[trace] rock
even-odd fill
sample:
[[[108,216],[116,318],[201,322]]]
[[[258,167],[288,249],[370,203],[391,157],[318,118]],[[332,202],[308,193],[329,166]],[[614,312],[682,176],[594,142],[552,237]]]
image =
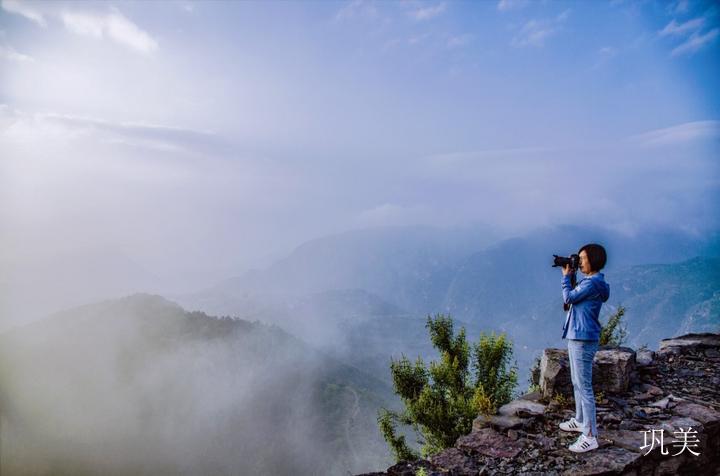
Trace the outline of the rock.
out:
[[[481,467],[474,459],[467,455],[461,450],[455,447],[451,447],[446,449],[430,458],[430,462],[440,469],[448,471],[452,471],[456,474],[477,474],[477,473]]]
[[[561,474],[565,475],[579,475],[620,474],[628,472],[639,465],[642,454],[625,449],[613,446],[602,448],[582,454],[585,465],[576,465]]]
[[[545,451],[548,451],[552,449],[556,446],[556,438],[549,437],[539,434],[535,436],[536,441],[542,446]]]
[[[682,416],[689,417],[702,423],[706,428],[720,425],[720,412],[708,407],[698,404],[684,401],[681,402],[671,410],[673,414]]]
[[[664,436],[672,438],[675,432],[680,430],[681,427],[685,430],[691,428],[700,434],[704,432],[703,424],[689,417],[675,416],[669,420],[659,423],[658,427],[668,433]]]
[[[535,391],[522,395],[519,399],[526,400],[535,402],[539,402],[540,400],[543,396],[541,391]]]
[[[516,458],[525,447],[527,445],[521,441],[514,441],[507,437],[489,428],[483,428],[467,435],[461,436],[456,442],[455,446],[463,451],[474,452],[487,456],[505,458]]]
[[[679,353],[685,351],[689,348],[695,349],[720,348],[720,334],[708,333],[700,333],[698,334],[693,333],[680,336],[661,340],[658,353]],[[678,350],[668,350],[674,348]]]
[[[622,418],[619,416],[612,413],[604,414],[601,421],[606,424],[616,423],[616,424],[621,422]]]
[[[673,408],[677,405],[679,401],[683,401],[684,400],[670,394],[668,397],[662,399],[655,402],[649,404],[649,406],[658,408],[663,409]]]
[[[609,440],[614,445],[637,453],[641,452],[640,448],[644,443],[644,435],[641,431],[633,430],[619,429],[617,430],[606,430],[602,432],[601,437]]]
[[[552,398],[555,394],[572,395],[572,384],[569,367],[569,363],[566,350],[548,348],[550,349],[545,349],[541,358],[540,373],[540,386],[544,398]]]
[[[636,351],[636,364],[639,366],[647,366],[652,364],[654,359],[655,354],[652,350],[646,349],[641,349]]]
[[[595,355],[593,366],[593,386],[596,391],[606,393],[621,393],[628,390],[630,382],[630,374],[635,370],[635,353],[632,349],[624,347],[602,347]],[[543,397],[550,398],[559,393],[568,396],[573,396],[567,351],[560,349],[545,349],[541,359],[540,374],[540,384]]]
[[[478,429],[485,428],[489,426],[492,426],[504,432],[509,429],[514,429],[523,427],[526,422],[526,419],[520,418],[515,416],[497,415],[488,416],[484,415],[478,415],[473,422],[473,430]]]
[[[598,389],[606,393],[621,393],[627,391],[630,381],[630,373],[635,369],[635,354],[634,350],[624,347],[618,347],[609,349],[600,349],[595,355],[593,366],[593,381],[598,380],[601,384]]]
[[[660,388],[651,384],[646,384],[642,387],[645,392],[655,396],[663,395],[664,391]]]
[[[644,426],[640,424],[630,420],[623,420],[619,425],[619,429],[636,431],[645,429],[644,428]]]
[[[520,399],[518,400],[514,400],[506,404],[499,408],[498,413],[502,415],[509,416],[528,417],[541,415],[544,413],[546,406],[542,404],[527,400]]]
[[[416,476],[418,468],[423,468],[427,471],[431,472],[435,469],[429,461],[421,460],[411,462],[407,461],[401,461],[387,469],[386,474],[389,476]]]

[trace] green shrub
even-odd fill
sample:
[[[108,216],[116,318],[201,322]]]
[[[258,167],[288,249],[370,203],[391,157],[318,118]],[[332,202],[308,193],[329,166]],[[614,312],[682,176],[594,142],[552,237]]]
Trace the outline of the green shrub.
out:
[[[620,305],[615,313],[609,317],[608,322],[605,326],[602,326],[599,343],[599,345],[614,345],[619,346],[623,344],[627,337],[627,330],[625,324],[620,322],[625,313],[625,306]]]
[[[470,373],[471,346],[467,343],[464,327],[454,336],[452,318],[438,313],[434,319],[428,315],[426,326],[429,330],[432,345],[440,352],[440,362],[431,362],[427,369],[419,356],[413,364],[404,354],[398,361],[392,360],[390,366],[395,391],[405,403],[405,411],[399,414],[383,408],[379,413],[378,422],[382,433],[398,461],[430,456],[454,445],[457,438],[470,432],[473,421],[479,413],[495,413],[497,407],[512,400],[512,392],[517,383],[517,366],[507,369],[512,355],[512,344],[503,333],[498,336],[481,334],[479,342],[473,346],[473,366],[475,370],[475,379]],[[395,423],[410,425],[423,436],[421,456],[408,447],[404,436],[396,434]]]

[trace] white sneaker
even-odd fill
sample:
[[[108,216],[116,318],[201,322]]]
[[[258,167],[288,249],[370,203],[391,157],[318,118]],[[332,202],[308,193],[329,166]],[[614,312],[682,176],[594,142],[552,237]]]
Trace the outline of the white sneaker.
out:
[[[578,432],[582,432],[583,430],[582,425],[576,421],[576,420],[573,416],[570,420],[560,423],[559,426],[561,430],[571,432],[573,431]]]
[[[575,443],[574,443],[569,446],[569,450],[574,452],[579,453],[590,451],[598,448],[598,443],[596,438],[591,436],[587,436],[582,433]]]

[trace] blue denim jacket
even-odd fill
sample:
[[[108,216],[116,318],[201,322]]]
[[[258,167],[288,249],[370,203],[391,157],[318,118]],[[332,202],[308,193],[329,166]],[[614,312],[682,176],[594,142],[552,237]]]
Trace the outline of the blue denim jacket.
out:
[[[586,340],[599,340],[601,328],[599,320],[599,313],[603,302],[607,301],[609,297],[609,284],[605,282],[603,273],[599,272],[591,276],[583,278],[572,290],[570,275],[563,275],[561,282],[563,302],[571,305],[566,317],[562,338]]]

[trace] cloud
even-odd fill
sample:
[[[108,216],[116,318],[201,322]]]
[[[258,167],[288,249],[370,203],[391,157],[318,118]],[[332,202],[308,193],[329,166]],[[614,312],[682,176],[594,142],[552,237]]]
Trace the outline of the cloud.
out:
[[[32,20],[42,27],[47,27],[47,18],[56,18],[62,22],[67,31],[83,36],[87,36],[97,39],[107,38],[117,43],[147,55],[158,48],[158,41],[126,17],[116,7],[111,7],[109,12],[98,12],[77,10],[68,8],[65,4],[48,2],[31,4],[14,0],[2,0],[2,8],[6,11],[20,15]]]
[[[506,11],[514,9],[519,9],[523,8],[528,4],[528,0],[499,0],[496,8],[500,11]]]
[[[556,32],[556,29],[553,25],[536,20],[529,20],[521,29],[517,35],[511,40],[511,45],[515,47],[532,46],[543,46],[545,40]]]
[[[564,10],[553,19],[549,20],[540,20],[532,19],[525,23],[517,34],[511,41],[511,46],[518,47],[533,46],[542,47],[546,39],[556,34],[562,23],[566,21],[569,16],[570,10]]]
[[[218,151],[222,141],[214,132],[195,130],[166,125],[134,122],[116,122],[90,117],[49,112],[30,114],[20,111],[11,111],[4,107],[0,116],[6,119],[7,127],[0,128],[0,137],[22,142],[36,142],[39,137],[51,140],[58,138],[70,141],[82,137],[90,137],[101,142],[156,150],[165,152]]]
[[[689,9],[689,0],[678,0],[674,5],[672,4],[669,5],[668,8],[672,13],[682,14],[687,12]]]
[[[606,46],[608,47],[603,47],[598,50],[598,59],[594,64],[591,69],[595,70],[601,67],[607,63],[616,56],[618,52],[617,48]]]
[[[446,9],[446,5],[443,1],[442,3],[431,7],[419,8],[411,11],[409,14],[412,18],[419,21],[428,20],[437,16],[443,13]]]
[[[681,144],[695,141],[720,138],[720,121],[712,120],[690,122],[665,128],[654,130],[641,134],[630,137],[630,141],[637,143],[644,147],[650,147]]]
[[[364,0],[353,0],[342,7],[336,14],[334,18],[335,22],[346,20],[353,18],[376,18],[380,15],[374,4]]]
[[[34,62],[34,59],[32,57],[18,52],[11,47],[7,46],[0,45],[0,59],[6,59],[6,60],[19,62],[21,63]]]
[[[681,36],[691,32],[694,32],[700,29],[705,23],[705,18],[700,17],[681,23],[679,23],[674,19],[657,33],[661,36]]]
[[[368,209],[362,211],[354,217],[353,226],[362,227],[409,225],[427,223],[434,215],[431,210],[422,205],[408,206],[404,206],[392,203],[384,203],[384,204]]]
[[[21,2],[17,0],[2,0],[1,5],[5,11],[23,16],[28,19],[36,23],[42,27],[46,27],[47,25],[46,21],[42,12],[35,6],[25,2]]]
[[[462,47],[466,45],[474,38],[473,35],[467,34],[462,34],[464,35],[454,36],[449,38],[446,45],[450,48]]]
[[[118,43],[136,50],[145,54],[149,54],[158,48],[157,41],[120,13],[117,9],[113,8],[112,12],[108,14],[99,14],[63,11],[61,18],[66,28],[76,34],[98,38],[107,37]]]
[[[716,28],[704,34],[693,33],[688,40],[675,48],[671,52],[671,57],[688,54],[689,55],[695,53],[706,45],[711,43],[718,35],[720,29]]]

